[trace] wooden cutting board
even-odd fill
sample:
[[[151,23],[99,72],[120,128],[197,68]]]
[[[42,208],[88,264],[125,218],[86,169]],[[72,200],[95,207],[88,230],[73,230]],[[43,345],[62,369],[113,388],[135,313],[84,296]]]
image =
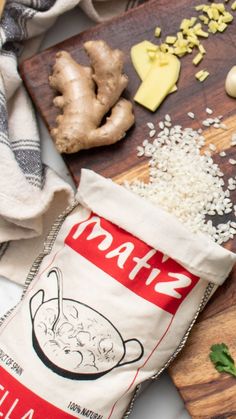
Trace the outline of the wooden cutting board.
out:
[[[227,155],[236,158],[236,148],[229,148],[232,133],[236,131],[236,101],[226,96],[224,89],[224,83],[227,72],[236,62],[236,21],[222,34],[211,35],[208,40],[203,40],[207,53],[200,68],[206,68],[210,73],[210,77],[202,84],[195,80],[196,67],[192,65],[192,56],[190,55],[181,59],[182,65],[180,79],[178,83],[178,92],[168,96],[156,113],[151,113],[138,105],[134,106],[136,121],[135,127],[130,130],[125,139],[115,145],[63,156],[77,185],[78,185],[81,167],[90,168],[105,176],[111,177],[119,183],[136,178],[148,180],[148,166],[146,158],[136,158],[136,149],[148,135],[147,122],[159,123],[166,113],[170,114],[174,123],[194,128],[200,128],[202,120],[207,117],[205,110],[207,106],[214,110],[214,116],[222,114],[228,130],[209,128],[204,131],[207,142],[216,144],[218,151],[227,149]],[[186,406],[193,418],[236,418],[236,380],[225,374],[220,375],[213,368],[208,357],[209,349],[212,344],[223,341],[229,345],[236,360],[236,271],[216,293],[200,317],[191,334],[185,349],[170,369],[170,373],[185,402]],[[132,99],[139,84],[139,80],[132,66],[129,53],[132,45],[145,39],[156,42],[153,34],[156,26],[161,26],[163,36],[175,34],[182,19],[196,15],[194,7],[200,1],[188,0],[179,0],[170,4],[169,0],[155,0],[147,3],[140,7],[117,18],[95,27],[63,42],[25,61],[21,66],[21,73],[34,103],[49,129],[55,125],[56,110],[51,103],[55,93],[48,86],[48,77],[52,70],[56,52],[63,49],[69,51],[76,60],[83,64],[88,64],[88,60],[83,50],[83,42],[92,39],[104,39],[114,48],[121,48],[125,54],[125,71],[129,77],[129,86],[124,95]],[[221,165],[227,177],[235,175],[235,168],[228,163],[228,158],[223,159],[216,155],[216,159]],[[227,247],[236,250],[236,240],[227,243]],[[192,110],[197,117],[192,121],[186,114]],[[233,199],[236,204],[236,196],[234,192]]]

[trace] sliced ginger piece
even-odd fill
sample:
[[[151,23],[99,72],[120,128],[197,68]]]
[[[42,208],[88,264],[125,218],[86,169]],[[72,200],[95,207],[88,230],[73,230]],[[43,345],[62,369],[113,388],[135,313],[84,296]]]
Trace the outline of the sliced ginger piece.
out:
[[[118,141],[124,137],[126,132],[134,123],[134,116],[132,110],[132,105],[130,101],[120,97],[128,82],[128,78],[123,72],[123,53],[119,50],[113,50],[103,41],[90,41],[83,44],[91,63],[91,67],[86,67],[79,64],[74,60],[68,52],[64,51],[57,53],[52,75],[49,78],[50,86],[62,94],[54,99],[54,105],[58,107],[63,113],[57,117],[57,127],[51,130],[51,134],[58,150],[61,153],[73,153],[83,149],[112,144]],[[110,114],[103,124],[103,119],[109,112]]]
[[[158,46],[146,40],[143,41],[135,45],[131,48],[131,59],[135,69],[141,80],[143,81],[147,75],[151,67],[154,63],[155,61],[159,59],[159,57],[157,54],[159,50]],[[173,85],[170,90],[169,93],[174,93],[177,89],[177,85]],[[156,52],[156,57],[151,59],[150,58],[150,54],[147,53],[150,52]]]
[[[180,70],[180,63],[179,59],[175,56],[167,53],[169,63],[164,66],[160,66],[158,60],[154,62],[145,78],[141,84],[134,98],[136,102],[152,111],[155,111],[173,87],[176,83],[178,79]]]
[[[158,47],[154,44],[148,41],[145,40],[131,47],[131,57],[132,63],[137,73],[141,79],[142,80],[144,80],[152,65],[154,61],[150,59],[148,52],[151,51],[155,52],[158,51]]]

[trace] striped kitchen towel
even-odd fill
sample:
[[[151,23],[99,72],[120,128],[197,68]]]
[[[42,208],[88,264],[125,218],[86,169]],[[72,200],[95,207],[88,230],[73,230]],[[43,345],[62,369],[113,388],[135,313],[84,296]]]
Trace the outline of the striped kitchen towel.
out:
[[[18,283],[23,283],[29,268],[32,262],[41,249],[44,238],[56,216],[74,199],[74,192],[72,188],[48,167],[42,163],[41,154],[40,138],[34,113],[30,100],[22,83],[17,67],[19,62],[37,52],[44,33],[56,20],[58,16],[79,5],[94,21],[99,22],[112,16],[144,2],[144,0],[12,0],[7,0],[0,23],[0,174],[0,274]]]

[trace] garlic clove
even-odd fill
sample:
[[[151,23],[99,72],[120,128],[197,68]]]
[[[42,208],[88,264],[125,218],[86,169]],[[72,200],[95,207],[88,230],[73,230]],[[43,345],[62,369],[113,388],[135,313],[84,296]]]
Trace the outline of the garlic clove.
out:
[[[236,98],[236,66],[233,66],[229,72],[228,72],[225,83],[225,89],[228,95],[232,97]]]

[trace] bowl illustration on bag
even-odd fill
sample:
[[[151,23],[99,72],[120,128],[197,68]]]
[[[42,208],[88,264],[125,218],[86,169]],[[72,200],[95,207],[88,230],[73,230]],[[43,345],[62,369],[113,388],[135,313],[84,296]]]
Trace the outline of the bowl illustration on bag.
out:
[[[139,340],[135,338],[124,340],[120,333],[112,323],[103,315],[91,307],[76,300],[67,298],[63,298],[63,279],[61,270],[56,266],[48,272],[48,276],[55,275],[57,282],[57,297],[45,301],[45,292],[41,289],[30,299],[30,310],[32,325],[32,340],[34,349],[38,356],[44,364],[54,372],[66,378],[78,380],[94,380],[106,374],[115,368],[136,362],[143,356],[143,347]]]

